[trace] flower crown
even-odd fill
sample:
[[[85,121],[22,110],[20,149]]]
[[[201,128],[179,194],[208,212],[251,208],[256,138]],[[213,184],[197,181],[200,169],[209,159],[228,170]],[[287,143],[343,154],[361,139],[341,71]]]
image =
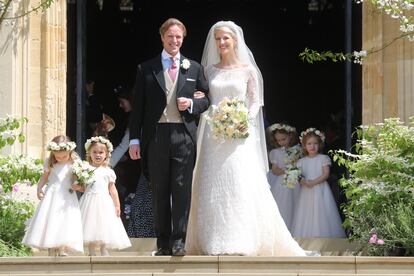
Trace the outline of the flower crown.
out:
[[[100,143],[105,144],[109,153],[111,153],[113,150],[113,146],[111,142],[107,139],[101,136],[94,136],[96,137],[92,137],[86,141],[85,145],[85,149],[88,153],[90,147],[92,143]]]
[[[52,141],[47,144],[46,149],[49,151],[71,151],[75,149],[76,148],[76,144],[73,142],[63,142],[57,143]]]
[[[276,130],[283,130],[287,132],[296,132],[296,128],[288,125],[286,124],[281,124],[278,123],[271,125],[269,128],[270,131],[272,132]]]
[[[312,133],[320,137],[320,138],[323,143],[325,140],[325,135],[320,131],[315,128],[310,128],[306,129],[307,130],[301,132],[300,138],[300,142],[302,142],[304,136],[309,135],[307,134]]]

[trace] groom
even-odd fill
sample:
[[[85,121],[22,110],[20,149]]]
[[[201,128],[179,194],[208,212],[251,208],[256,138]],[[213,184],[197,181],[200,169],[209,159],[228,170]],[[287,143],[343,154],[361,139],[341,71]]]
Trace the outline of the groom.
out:
[[[174,18],[170,18],[161,25],[160,30],[161,40],[164,48],[161,54],[150,60],[144,62],[138,66],[134,91],[135,98],[130,119],[130,141],[129,152],[132,159],[143,158],[143,167],[144,173],[149,179],[152,185],[154,220],[158,251],[154,255],[170,255],[181,256],[186,254],[184,248],[191,196],[192,173],[195,161],[196,129],[196,117],[208,108],[209,102],[208,97],[194,98],[194,92],[201,92],[208,93],[208,85],[201,65],[180,55],[180,51],[186,32],[185,24]]]

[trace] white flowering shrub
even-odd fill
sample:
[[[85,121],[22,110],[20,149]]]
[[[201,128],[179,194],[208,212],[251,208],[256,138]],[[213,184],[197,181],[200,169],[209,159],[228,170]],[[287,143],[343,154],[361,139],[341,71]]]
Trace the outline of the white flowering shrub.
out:
[[[20,185],[24,184],[29,185],[37,183],[42,173],[42,169],[41,161],[24,155],[6,155],[0,154],[0,256],[21,256],[30,254],[30,250],[21,244],[25,228],[25,222],[32,214],[34,210],[33,203],[26,201],[18,200],[13,196],[16,191],[17,193]],[[0,150],[9,145],[13,145],[16,141],[20,142],[24,142],[25,138],[21,130],[23,124],[27,122],[26,118],[17,118],[9,116],[0,120]]]
[[[42,169],[41,161],[24,155],[8,155],[6,156],[0,155],[0,190],[1,190],[7,193],[12,191],[13,185],[18,182],[37,183],[42,173]],[[15,143],[15,141],[24,142],[25,138],[21,130],[21,125],[27,122],[26,118],[19,119],[8,115],[5,119],[0,119],[0,150],[7,145],[11,145]]]
[[[404,125],[398,118],[390,118],[379,124],[363,126],[357,131],[358,139],[355,147],[356,155],[340,150],[335,152],[334,159],[338,164],[346,166],[349,172],[349,177],[341,180],[341,184],[345,190],[348,202],[342,207],[346,216],[345,225],[351,232],[351,239],[358,241],[361,246],[359,251],[364,255],[373,255],[377,256],[396,255],[414,256],[414,125],[414,118],[410,120],[409,125]]]

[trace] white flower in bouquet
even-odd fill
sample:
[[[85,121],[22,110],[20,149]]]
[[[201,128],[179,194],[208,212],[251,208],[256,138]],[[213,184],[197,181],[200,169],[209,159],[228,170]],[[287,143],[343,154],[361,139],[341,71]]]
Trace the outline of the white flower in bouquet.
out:
[[[92,166],[86,161],[80,160],[81,159],[76,159],[72,165],[72,172],[75,176],[78,183],[80,185],[85,187],[94,183],[94,179],[93,174],[96,168]]]
[[[228,99],[230,98],[224,98],[217,106],[213,105],[210,112],[206,117],[207,120],[212,130],[214,138],[219,139],[244,139],[249,136],[248,129],[249,124],[248,119],[248,110],[244,101],[236,98]]]
[[[298,167],[294,166],[288,166],[285,168],[285,172],[283,176],[283,182],[286,187],[292,189],[294,189],[299,182],[301,177],[301,171]]]
[[[285,156],[284,160],[286,165],[285,170],[285,172],[283,176],[283,181],[284,185],[288,188],[294,189],[299,182],[301,177],[301,171],[296,165],[297,161],[302,157],[302,151],[300,145],[296,145],[294,146],[286,149],[285,152]]]
[[[299,145],[295,145],[295,146],[288,148],[285,149],[285,156],[284,160],[286,165],[294,165],[302,156],[302,150],[300,146]]]

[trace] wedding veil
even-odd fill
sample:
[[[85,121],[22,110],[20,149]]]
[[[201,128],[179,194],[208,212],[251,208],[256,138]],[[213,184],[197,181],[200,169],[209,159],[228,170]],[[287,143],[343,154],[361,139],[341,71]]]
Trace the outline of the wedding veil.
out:
[[[243,32],[241,28],[232,21],[219,21],[211,27],[207,37],[202,57],[201,64],[205,67],[212,64],[216,64],[220,62],[220,57],[219,52],[216,45],[214,33],[215,29],[222,27],[226,27],[233,31],[236,36],[237,42],[236,53],[241,63],[246,64],[250,64],[256,69],[258,78],[258,92],[260,104],[262,106],[264,105],[263,88],[263,78],[259,69],[256,63],[252,53],[246,44],[244,38]]]
[[[212,64],[216,64],[220,62],[220,55],[216,45],[214,31],[218,28],[223,27],[227,27],[235,34],[237,42],[236,53],[240,62],[244,64],[248,64],[256,69],[257,83],[256,87],[257,89],[259,104],[262,108],[264,104],[263,79],[262,75],[256,63],[252,53],[246,44],[244,39],[243,30],[232,21],[219,21],[211,27],[207,37],[202,57],[201,64],[205,67]],[[261,153],[259,157],[261,161],[264,171],[267,172],[269,168],[267,156],[267,150],[266,145],[264,123],[262,109],[261,107],[255,120],[252,124],[252,127],[255,127],[255,138],[256,152]]]

